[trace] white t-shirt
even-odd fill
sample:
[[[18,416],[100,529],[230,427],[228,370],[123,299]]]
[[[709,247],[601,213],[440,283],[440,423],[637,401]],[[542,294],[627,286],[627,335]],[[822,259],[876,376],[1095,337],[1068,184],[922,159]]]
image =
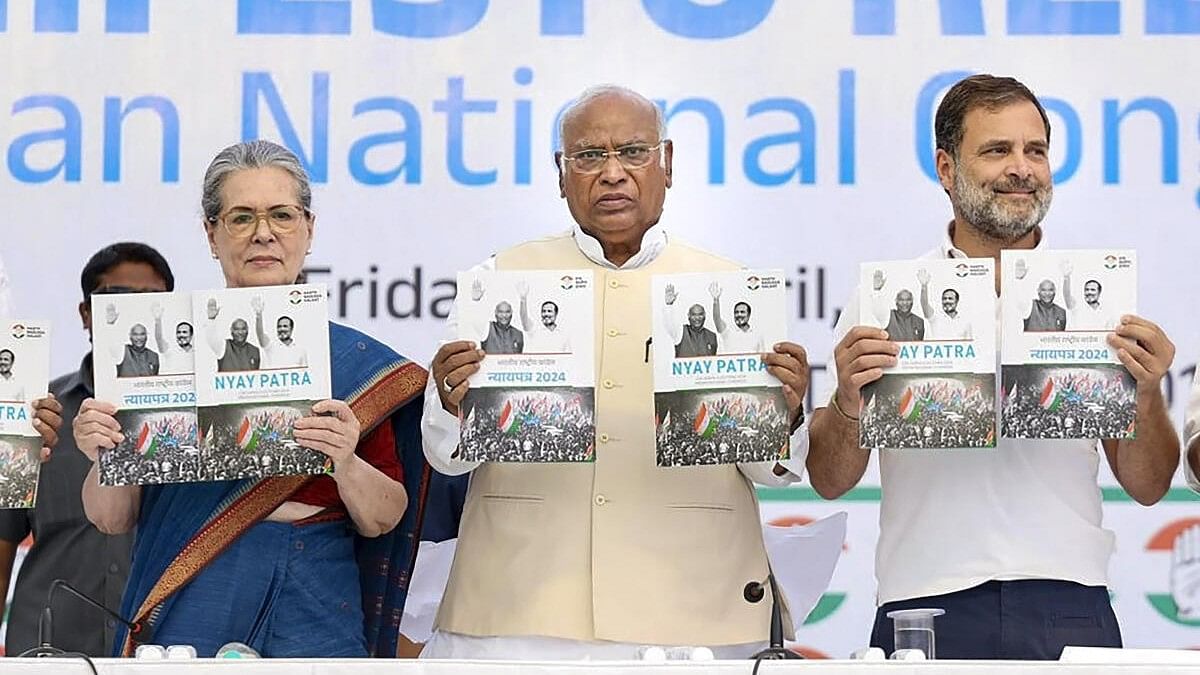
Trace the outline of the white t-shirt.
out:
[[[1086,302],[1078,301],[1070,314],[1067,327],[1071,330],[1113,330],[1119,323],[1119,317],[1114,313],[1102,302],[1094,308]]]
[[[1185,411],[1182,448],[1184,472],[1188,485],[1193,491],[1200,492],[1200,480],[1192,469],[1190,464],[1187,460],[1187,448],[1200,437],[1200,369],[1196,370]]]
[[[991,580],[1044,579],[1067,580],[1090,586],[1107,585],[1107,569],[1114,547],[1115,535],[1102,527],[1101,493],[1098,486],[1099,444],[1096,440],[1023,440],[999,438],[996,449],[944,450],[881,450],[879,459],[882,494],[880,508],[880,535],[876,550],[877,601],[881,604],[906,599],[933,596],[967,589]],[[834,345],[855,325],[859,310],[855,292],[835,328]],[[966,258],[945,233],[941,244],[921,258]],[[831,384],[824,400],[829,400],[836,386],[835,362],[831,357],[828,363]]]
[[[269,342],[264,348],[264,367],[275,368],[301,367],[307,365],[307,354],[305,349],[299,346],[295,340],[288,344],[284,344],[277,339]]]
[[[556,325],[555,330],[551,331],[541,324],[525,333],[524,353],[563,354],[571,353],[570,337],[566,330]]]
[[[194,372],[194,348],[184,352],[178,345],[174,345],[160,353],[160,375],[174,375]]]
[[[966,318],[960,310],[953,318],[938,308],[928,320],[929,330],[925,339],[934,340],[968,340],[973,338],[973,328],[970,320]]]
[[[10,376],[8,379],[0,375],[0,401],[11,402],[28,402],[25,396],[25,391],[22,383],[18,378]]]
[[[718,354],[738,354],[761,353],[766,351],[762,334],[751,326],[746,330],[742,329],[731,323],[726,326],[726,330],[718,334],[719,342]]]

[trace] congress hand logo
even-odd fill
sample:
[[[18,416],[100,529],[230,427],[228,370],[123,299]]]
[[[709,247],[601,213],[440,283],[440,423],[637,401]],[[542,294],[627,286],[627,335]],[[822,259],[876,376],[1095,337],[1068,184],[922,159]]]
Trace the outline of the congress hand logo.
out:
[[[1171,596],[1176,606],[1179,619],[1200,620],[1200,524],[1193,524],[1176,537],[1173,546],[1170,579]]]
[[[1166,524],[1153,535],[1146,546],[1146,551],[1169,554],[1169,592],[1147,593],[1145,598],[1160,616],[1178,625],[1200,627],[1200,518],[1183,518]]]

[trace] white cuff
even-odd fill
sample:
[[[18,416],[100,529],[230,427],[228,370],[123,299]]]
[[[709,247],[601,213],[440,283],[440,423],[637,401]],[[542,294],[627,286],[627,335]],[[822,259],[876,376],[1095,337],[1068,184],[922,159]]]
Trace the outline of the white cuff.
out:
[[[467,473],[478,467],[480,463],[464,461],[454,458],[459,446],[460,434],[460,423],[457,417],[444,410],[437,389],[439,385],[431,375],[427,383],[421,424],[423,449],[429,464],[438,472],[447,475],[459,475]]]
[[[807,455],[809,450],[809,432],[807,419],[790,437],[790,459],[776,462],[765,462],[743,463],[738,464],[739,470],[750,480],[761,485],[773,487],[784,487],[792,483],[802,480],[805,471]],[[776,474],[774,470],[776,465],[783,466],[787,471],[782,475]]]

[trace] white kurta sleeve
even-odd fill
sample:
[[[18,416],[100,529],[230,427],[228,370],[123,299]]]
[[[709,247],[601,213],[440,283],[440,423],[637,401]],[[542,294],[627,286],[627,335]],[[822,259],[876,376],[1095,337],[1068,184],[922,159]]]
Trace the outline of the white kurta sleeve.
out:
[[[434,469],[446,475],[459,475],[467,473],[479,466],[480,462],[464,461],[456,457],[460,439],[460,423],[457,417],[443,410],[437,388],[442,385],[433,378],[431,365],[430,370],[431,374],[426,386],[421,426],[423,449],[427,460]],[[456,306],[452,308],[446,320],[443,344],[458,339],[458,320]],[[494,257],[474,266],[471,271],[491,271],[495,269],[495,261]]]

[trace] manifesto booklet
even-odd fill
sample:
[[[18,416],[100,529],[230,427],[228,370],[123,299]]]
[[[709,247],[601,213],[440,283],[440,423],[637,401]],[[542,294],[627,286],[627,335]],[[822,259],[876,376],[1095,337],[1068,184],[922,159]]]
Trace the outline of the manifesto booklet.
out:
[[[663,467],[773,461],[789,458],[789,417],[780,381],[768,372],[762,355],[772,352],[775,344],[786,339],[786,296],[784,275],[779,270],[743,270],[724,272],[654,275],[651,286],[653,365],[657,464]]]
[[[861,266],[859,285],[859,324],[884,329],[899,348],[896,366],[885,369],[882,377],[862,388],[860,402],[860,446],[866,448],[994,448],[996,435],[995,376],[996,307],[994,261],[989,258],[971,259],[935,259],[866,263]]]
[[[587,270],[529,271],[471,271],[459,273],[456,306],[458,339],[473,342],[486,353],[478,370],[469,380],[469,390],[461,404],[461,456],[463,460],[505,462],[584,462],[594,460],[595,313],[593,275]]]
[[[190,292],[170,293],[92,294],[93,358],[95,397],[118,406],[117,418],[125,438],[116,448],[100,452],[99,480],[102,485],[124,485],[203,481],[204,464],[197,441],[196,401],[194,375],[195,341]]]
[[[47,395],[49,379],[49,323],[42,321],[23,321],[5,320],[0,325],[0,429],[0,508],[32,508],[35,504],[39,475],[42,438],[33,426],[34,413],[31,402]]]
[[[1131,250],[1077,250],[1071,251],[1005,250],[1001,257],[1003,322],[1002,363],[1002,432],[1005,437],[1041,439],[1122,439],[1135,437],[1136,383],[1107,341],[1123,315],[1136,313],[1136,253]]]
[[[331,396],[327,293],[323,284],[244,288],[193,293],[193,316],[199,338],[195,366],[198,423],[206,480],[322,473],[331,469],[331,463],[325,454],[301,446],[292,438],[295,420],[312,414],[312,405]]]

